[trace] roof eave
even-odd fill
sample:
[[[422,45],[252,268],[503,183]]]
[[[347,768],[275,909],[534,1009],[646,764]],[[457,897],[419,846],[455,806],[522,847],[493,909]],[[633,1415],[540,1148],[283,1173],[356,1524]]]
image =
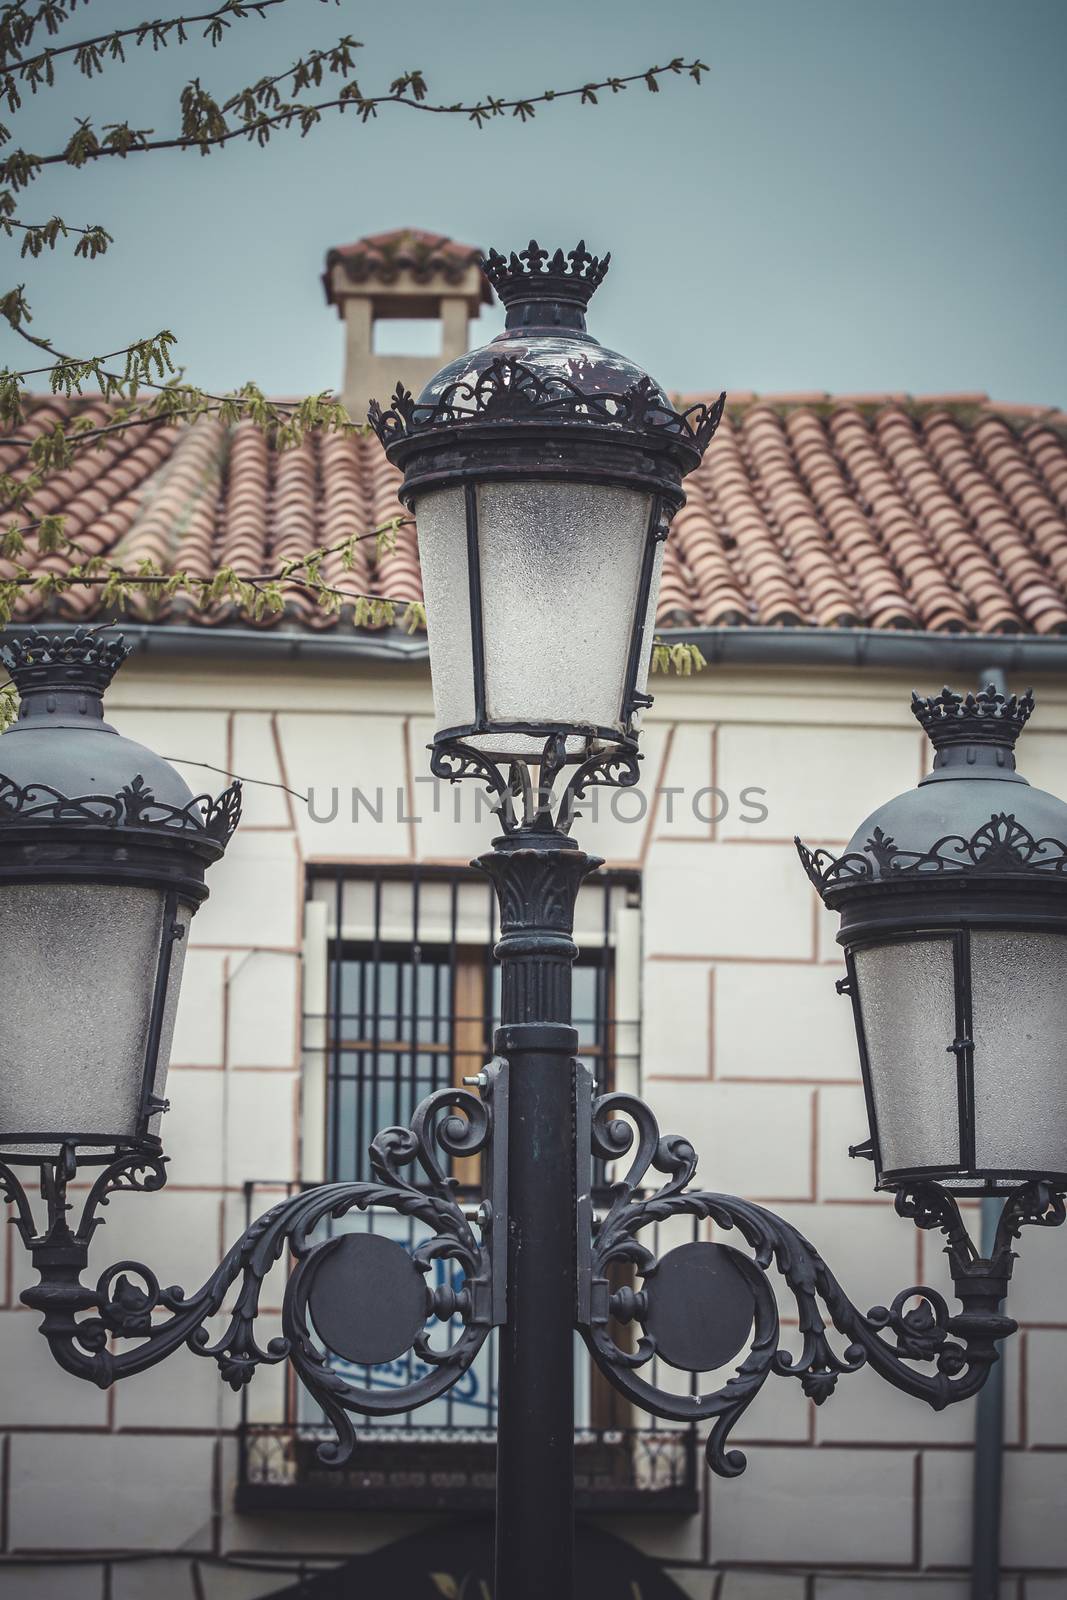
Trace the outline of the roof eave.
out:
[[[1018,634],[937,633],[906,630],[744,626],[663,628],[656,635],[668,643],[695,643],[710,665],[868,668],[976,677],[995,667],[1005,672],[1067,673],[1067,635],[1039,636]],[[292,661],[366,660],[392,664],[425,662],[428,658],[427,638],[390,629],[376,633],[191,626],[120,621],[116,624],[136,653],[155,656]],[[70,622],[12,624],[5,632],[14,637],[34,631],[68,633]]]

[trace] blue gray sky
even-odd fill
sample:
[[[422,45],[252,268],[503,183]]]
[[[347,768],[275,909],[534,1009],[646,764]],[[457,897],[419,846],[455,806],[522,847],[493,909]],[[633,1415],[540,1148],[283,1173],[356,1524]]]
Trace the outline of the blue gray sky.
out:
[[[216,390],[253,379],[275,395],[334,387],[341,380],[342,328],[323,300],[319,276],[328,247],[401,224],[442,231],[468,243],[512,249],[529,239],[613,251],[612,273],[595,301],[595,333],[640,361],[670,390],[988,391],[995,399],[1067,405],[1067,213],[1063,175],[1067,130],[1067,3],[1057,0],[677,0],[406,1],[389,6],[295,0],[241,24],[218,51],[199,43],[153,57],[149,49],[92,85],[73,75],[20,119],[18,141],[41,150],[61,147],[75,115],[172,130],[180,85],[197,74],[219,97],[346,32],[363,41],[358,76],[365,91],[382,91],[399,71],[421,66],[436,100],[559,88],[683,55],[700,55],[712,69],[700,88],[678,79],[654,97],[638,86],[594,109],[557,103],[526,126],[499,121],[486,128],[390,107],[372,124],[333,118],[306,139],[281,134],[265,151],[234,146],[207,159],[180,153],[102,162],[79,174],[57,169],[31,189],[21,214],[105,224],[117,242],[103,261],[21,263],[8,243],[3,287],[24,279],[39,329],[68,351],[106,350],[169,326],[190,379]],[[104,0],[76,14],[77,33],[167,10],[166,0]],[[27,364],[11,337],[0,339],[0,361]],[[487,337],[500,325],[495,312],[482,318]]]

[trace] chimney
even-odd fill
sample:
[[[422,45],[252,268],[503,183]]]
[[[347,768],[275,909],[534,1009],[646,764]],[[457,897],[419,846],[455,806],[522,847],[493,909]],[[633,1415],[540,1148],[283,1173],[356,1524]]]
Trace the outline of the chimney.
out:
[[[396,229],[329,250],[323,280],[327,303],[335,305],[346,326],[345,367],[342,400],[355,420],[364,421],[369,399],[387,400],[399,380],[416,395],[439,368],[467,351],[469,322],[484,304],[493,304],[492,292],[479,267],[481,251],[443,236],[414,229]],[[421,319],[440,322],[440,348],[430,355],[375,354],[374,325],[389,319]]]

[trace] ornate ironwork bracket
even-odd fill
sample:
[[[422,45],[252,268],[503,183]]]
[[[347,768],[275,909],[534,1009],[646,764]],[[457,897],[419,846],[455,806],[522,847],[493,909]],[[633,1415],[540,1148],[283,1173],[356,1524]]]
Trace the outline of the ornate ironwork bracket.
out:
[[[743,1451],[727,1448],[728,1435],[772,1373],[796,1378],[816,1405],[831,1397],[840,1376],[868,1366],[898,1388],[940,1409],[977,1393],[998,1357],[997,1344],[1017,1327],[999,1311],[1012,1270],[1015,1242],[1024,1224],[1056,1226],[1065,1220],[1064,1196],[1046,1184],[1028,1184],[1008,1194],[990,1259],[975,1250],[953,1197],[933,1183],[899,1192],[895,1209],[924,1229],[941,1229],[961,1310],[953,1312],[940,1292],[926,1285],[905,1289],[887,1306],[862,1312],[852,1303],[818,1252],[792,1225],[759,1206],[735,1197],[689,1187],[698,1168],[696,1152],[684,1136],[662,1136],[651,1108],[634,1096],[612,1093],[594,1101],[590,1074],[580,1067],[575,1083],[579,1173],[577,1183],[578,1325],[595,1362],[613,1385],[643,1410],[677,1421],[713,1420],[706,1452],[710,1468],[724,1477],[737,1476],[747,1465]],[[640,1236],[651,1225],[680,1215],[704,1219],[740,1238],[748,1252],[721,1243],[693,1242],[657,1258]],[[688,1373],[719,1372],[745,1351],[742,1361],[720,1387],[686,1396],[659,1388],[641,1372],[656,1357]],[[595,1219],[589,1182],[593,1157],[615,1160],[634,1154],[604,1219]],[[778,1304],[769,1272],[774,1267],[795,1301],[803,1347],[797,1357],[782,1348]],[[647,1193],[642,1186],[650,1170],[665,1175],[666,1181]],[[849,1342],[840,1354],[827,1337],[832,1327]],[[620,1280],[627,1268],[644,1280],[640,1290]],[[641,1331],[631,1349],[622,1330],[632,1323]]]
[[[408,1126],[385,1129],[370,1145],[374,1182],[319,1185],[283,1200],[254,1222],[199,1291],[162,1286],[152,1269],[135,1261],[114,1262],[91,1286],[81,1281],[102,1209],[119,1190],[159,1190],[167,1179],[163,1158],[123,1152],[95,1179],[72,1226],[75,1152],[68,1146],[40,1170],[46,1225],[38,1229],[32,1201],[13,1169],[0,1162],[0,1191],[40,1277],[20,1298],[43,1316],[40,1329],[63,1369],[102,1387],[154,1366],[181,1346],[216,1361],[225,1381],[239,1390],[260,1366],[288,1361],[332,1424],[336,1438],[319,1447],[324,1463],[342,1465],[356,1442],[352,1416],[409,1412],[447,1392],[470,1366],[492,1329],[506,1323],[508,1062],[496,1058],[472,1080],[481,1093],[450,1087],[423,1100]],[[698,1156],[686,1137],[662,1136],[651,1108],[634,1096],[614,1092],[594,1101],[592,1076],[579,1062],[574,1069],[577,1166],[575,1194],[577,1326],[605,1377],[642,1410],[678,1421],[710,1420],[707,1461],[720,1476],[735,1477],[747,1465],[742,1451],[726,1447],[730,1432],[772,1373],[795,1378],[816,1405],[831,1397],[839,1377],[868,1365],[895,1386],[939,1409],[977,1393],[1015,1323],[1000,1313],[1023,1225],[1060,1225],[1067,1215],[1063,1193],[1048,1184],[1030,1183],[1008,1193],[990,1258],[975,1250],[952,1194],[929,1182],[897,1193],[896,1210],[921,1228],[943,1231],[959,1311],[931,1286],[911,1287],[864,1314],[852,1303],[821,1256],[796,1228],[756,1203],[692,1187]],[[428,1236],[410,1251],[382,1234],[339,1232],[316,1238],[320,1223],[379,1206],[423,1223]],[[682,1216],[708,1220],[746,1247],[694,1240],[658,1258],[640,1236],[648,1226]],[[427,1369],[398,1391],[351,1382],[333,1358],[357,1367],[394,1360],[413,1350]],[[287,1248],[293,1265],[284,1290],[281,1335],[260,1344],[255,1328],[263,1282]],[[486,1152],[485,1197],[472,1226],[439,1154],[462,1158]],[[686,1395],[662,1389],[642,1371],[656,1358],[691,1374],[720,1373],[741,1356],[740,1365],[715,1388]],[[604,1217],[593,1214],[592,1162],[632,1158]],[[802,1347],[797,1355],[783,1349],[772,1267],[795,1300]],[[461,1328],[446,1346],[431,1343],[432,1320]],[[427,1276],[437,1260],[455,1267],[450,1279],[432,1289]],[[207,1323],[221,1312],[228,1320],[214,1340]],[[657,1189],[644,1188],[650,1171],[665,1176]],[[848,1342],[841,1351],[830,1342],[833,1329]],[[631,1348],[624,1329],[640,1329]]]
[[[322,1184],[284,1199],[253,1223],[201,1289],[189,1295],[178,1286],[162,1287],[151,1267],[126,1259],[109,1266],[92,1287],[81,1282],[102,1208],[120,1190],[159,1190],[167,1180],[164,1159],[122,1153],[96,1178],[71,1226],[76,1159],[70,1146],[41,1171],[46,1224],[39,1230],[30,1198],[13,1169],[0,1162],[0,1197],[14,1207],[13,1221],[40,1277],[20,1298],[42,1314],[41,1331],[64,1370],[103,1387],[154,1366],[181,1346],[216,1361],[224,1380],[237,1391],[263,1366],[288,1361],[334,1427],[336,1437],[318,1450],[325,1463],[341,1464],[356,1440],[350,1414],[388,1415],[412,1410],[445,1393],[467,1371],[492,1328],[505,1320],[504,1262],[507,1219],[506,1131],[508,1070],[507,1063],[494,1059],[477,1078],[480,1095],[456,1088],[440,1090],[420,1103],[409,1125],[379,1132],[370,1149],[374,1182]],[[429,1235],[410,1251],[384,1235],[341,1232],[316,1240],[319,1224],[382,1206],[424,1224]],[[411,1350],[428,1369],[400,1390],[351,1383],[332,1363],[333,1355],[358,1366],[393,1361]],[[439,1156],[467,1157],[486,1151],[486,1195],[473,1227],[456,1197],[456,1181],[446,1174]],[[263,1281],[288,1247],[293,1266],[284,1289],[281,1335],[260,1345],[255,1330]],[[429,1322],[461,1323],[459,1335],[443,1348],[431,1342]],[[222,1336],[212,1339],[207,1320],[221,1312],[237,1286]],[[427,1275],[439,1260],[457,1269],[432,1289]],[[113,1338],[138,1342],[116,1352],[108,1347]]]
[[[431,747],[430,769],[433,775],[455,783],[468,776],[481,781],[493,797],[489,807],[497,816],[505,834],[514,836],[520,833],[568,835],[579,813],[576,808],[591,788],[601,786],[628,787],[637,784],[640,774],[638,750],[626,744],[598,750],[593,749],[579,762],[562,791],[556,792],[558,779],[568,764],[565,735],[557,733],[547,740],[537,766],[537,781],[533,778],[529,761],[517,759],[503,765],[460,739]]]

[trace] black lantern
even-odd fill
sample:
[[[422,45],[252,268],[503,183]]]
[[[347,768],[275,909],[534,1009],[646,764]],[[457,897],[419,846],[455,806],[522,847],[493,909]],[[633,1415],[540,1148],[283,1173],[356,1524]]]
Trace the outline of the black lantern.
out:
[[[0,1158],[7,1162],[48,1162],[64,1151],[79,1162],[108,1162],[122,1149],[158,1152],[167,1068],[191,915],[206,895],[204,869],[221,856],[239,816],[239,785],[214,800],[195,798],[179,774],[155,753],[119,735],[103,718],[102,694],[128,653],[125,642],[80,630],[67,637],[34,633],[6,646],[2,655],[21,696],[19,718],[0,741],[0,1012]]]
[[[488,345],[449,364],[430,381],[417,401],[399,385],[388,412],[372,404],[370,419],[391,460],[405,470],[401,499],[417,514],[436,710],[435,769],[452,775],[456,767],[442,754],[459,743],[489,759],[537,758],[550,737],[566,761],[585,761],[598,749],[635,750],[639,711],[644,707],[663,550],[671,519],[682,501],[681,478],[697,465],[721,418],[724,400],[676,413],[662,390],[633,362],[603,347],[586,331],[585,308],[609,266],[579,246],[550,256],[533,241],[520,254],[489,253],[483,268],[507,309],[505,331]]]
[[[927,1179],[959,1192],[994,1192],[1034,1181],[1067,1185],[1067,803],[1030,785],[1015,768],[1014,745],[1034,706],[1033,695],[1005,698],[991,686],[965,698],[947,689],[934,698],[913,697],[912,709],[937,750],[933,768],[917,788],[885,804],[861,825],[841,858],[800,848],[806,869],[827,906],[839,911],[848,975],[839,986],[852,999],[870,1124],[870,1143],[856,1151],[873,1157],[880,1188],[893,1189]]]

